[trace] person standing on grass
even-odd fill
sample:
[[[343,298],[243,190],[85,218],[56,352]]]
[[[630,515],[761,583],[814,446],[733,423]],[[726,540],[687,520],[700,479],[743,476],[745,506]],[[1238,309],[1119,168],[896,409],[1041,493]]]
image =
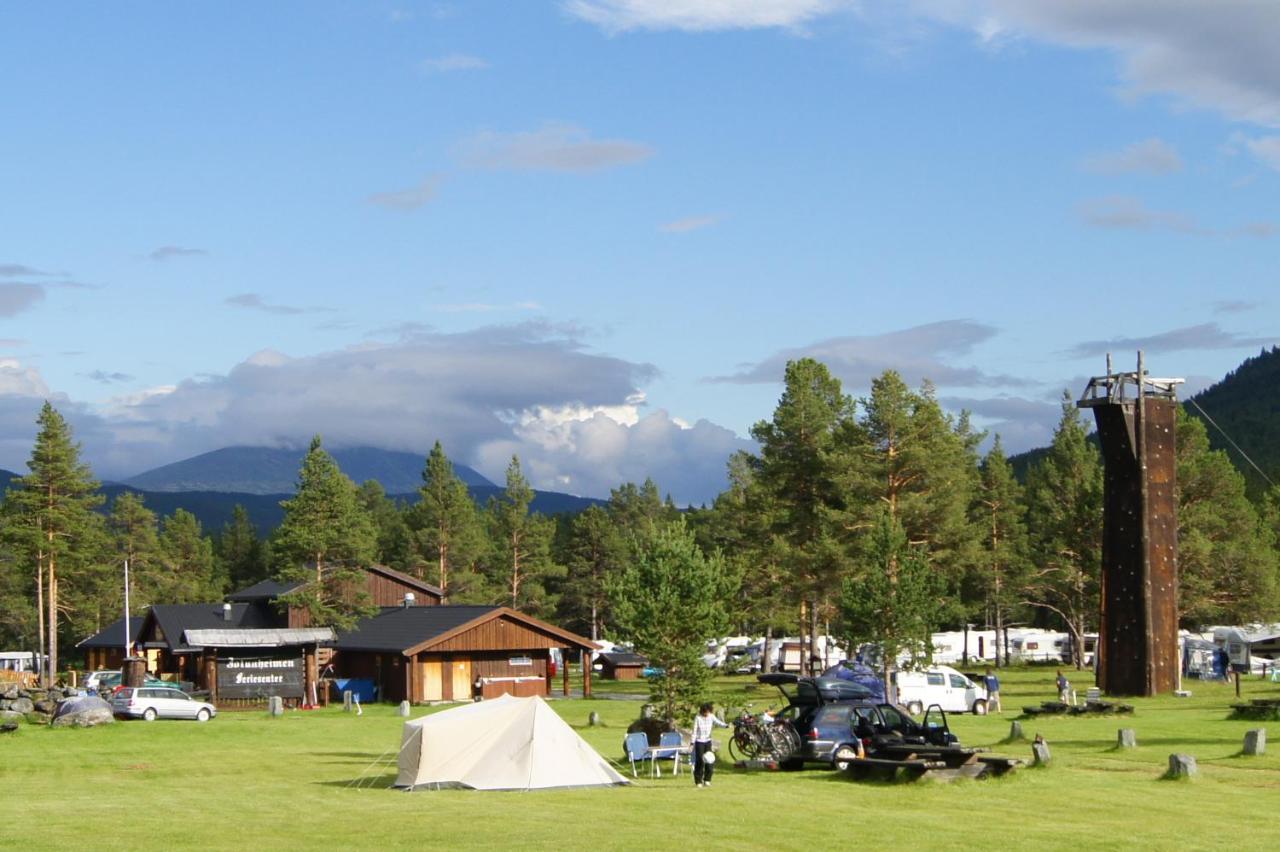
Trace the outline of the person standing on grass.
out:
[[[1069,703],[1070,694],[1070,685],[1068,680],[1061,670],[1057,671],[1056,686],[1058,690],[1060,702],[1064,704]]]
[[[704,703],[695,717],[692,736],[693,746],[694,780],[697,787],[710,786],[714,763],[707,760],[707,755],[713,751],[712,732],[715,726],[728,728],[725,722],[714,715],[712,703]]]
[[[988,699],[988,710],[992,712],[1000,713],[1002,710],[1000,699],[1000,683],[998,678],[994,673],[991,667],[987,667],[984,679],[984,684],[987,691]]]

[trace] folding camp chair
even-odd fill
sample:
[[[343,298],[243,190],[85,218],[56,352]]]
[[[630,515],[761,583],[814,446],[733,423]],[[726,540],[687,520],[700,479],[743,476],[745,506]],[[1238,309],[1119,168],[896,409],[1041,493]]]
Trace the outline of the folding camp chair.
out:
[[[627,734],[624,740],[624,750],[627,758],[630,762],[634,778],[638,776],[635,765],[637,761],[642,762],[646,759],[650,759],[652,768],[652,759],[647,736],[643,731]]]
[[[651,773],[660,776],[660,769],[657,765],[656,760],[673,759],[673,775],[678,775],[681,755],[686,751],[680,733],[675,731],[661,733],[659,745],[650,749],[649,754],[651,762]]]

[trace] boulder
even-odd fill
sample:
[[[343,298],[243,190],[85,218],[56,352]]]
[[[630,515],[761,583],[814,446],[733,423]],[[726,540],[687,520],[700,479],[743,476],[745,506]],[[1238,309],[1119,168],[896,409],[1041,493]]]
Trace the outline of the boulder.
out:
[[[646,734],[650,745],[655,746],[659,744],[662,734],[675,729],[665,721],[652,716],[647,718],[642,718],[630,724],[627,729],[627,734],[642,731]]]
[[[51,724],[52,716],[43,713],[33,712],[26,715],[25,719],[29,724],[46,725]]]
[[[25,696],[34,702],[34,701],[43,700],[50,696],[46,690],[33,689],[24,691]]]
[[[34,711],[40,713],[52,716],[56,712],[57,706],[57,702],[49,699],[44,699],[39,701],[34,702]]]
[[[1033,766],[1048,766],[1051,760],[1051,754],[1048,744],[1042,740],[1039,739],[1032,744],[1033,756]]]
[[[25,718],[24,714],[8,709],[0,709],[0,721],[6,722],[13,721],[19,721]]]
[[[1175,779],[1195,777],[1198,773],[1196,759],[1191,755],[1179,753],[1169,755],[1169,769],[1166,777]]]
[[[10,710],[22,714],[33,712],[35,708],[34,702],[30,698],[24,697],[19,697],[11,701],[8,708]]]
[[[5,699],[10,700],[18,698],[20,694],[17,684],[9,684],[0,694]]]
[[[406,718],[410,716],[411,708],[410,702],[406,700],[400,702],[398,709],[398,715]]]
[[[1266,728],[1248,730],[1244,736],[1243,750],[1243,754],[1247,756],[1260,756],[1265,754],[1266,746]]]
[[[104,700],[95,696],[85,696],[65,700],[58,705],[56,716],[51,720],[54,727],[88,727],[115,722],[111,706]]]
[[[1010,729],[1007,739],[1008,742],[1025,741],[1025,736],[1020,722],[1016,720],[1011,722]]]

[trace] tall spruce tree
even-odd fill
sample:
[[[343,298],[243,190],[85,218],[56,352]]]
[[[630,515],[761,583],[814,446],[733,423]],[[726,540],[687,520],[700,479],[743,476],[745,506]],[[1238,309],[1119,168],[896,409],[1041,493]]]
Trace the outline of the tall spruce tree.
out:
[[[305,610],[312,625],[348,629],[360,618],[375,611],[364,585],[363,567],[372,561],[376,548],[376,534],[372,522],[360,502],[355,484],[341,472],[333,458],[322,447],[318,434],[313,440],[302,464],[295,496],[282,502],[284,517],[273,538],[278,579],[304,583],[301,587],[283,598],[284,602]]]
[[[1069,392],[1064,392],[1061,417],[1047,455],[1029,471],[1026,490],[1032,561],[1025,590],[1025,602],[1057,613],[1072,636],[1076,668],[1083,667],[1083,635],[1097,624],[1101,562],[1103,475],[1100,453],[1087,439],[1088,429],[1080,417]]]
[[[361,484],[358,489],[359,500],[369,517],[375,530],[375,549],[373,561],[403,571],[410,569],[414,560],[413,538],[406,521],[405,514],[393,499],[388,496],[380,482],[370,479]]]
[[[94,511],[103,501],[89,467],[80,460],[80,446],[73,441],[70,427],[58,411],[46,400],[37,421],[39,428],[28,464],[29,473],[16,480],[7,499],[13,503],[15,530],[34,560],[37,598],[42,614],[40,629],[45,636],[44,649],[48,659],[41,678],[47,686],[56,675],[59,659],[59,620],[64,604],[63,583],[72,588],[87,572],[86,554],[100,546],[101,520]]]
[[[422,473],[423,485],[419,488],[420,501],[408,510],[407,519],[416,550],[425,564],[426,575],[440,586],[446,603],[457,593],[466,594],[476,581],[475,566],[485,545],[476,505],[467,486],[457,475],[441,444],[437,440],[427,458]]]
[[[607,584],[628,558],[623,541],[606,510],[593,504],[572,519],[566,558],[567,576],[561,600],[561,612],[572,622],[585,624],[593,641],[603,634],[604,616],[607,606]]]
[[[232,518],[223,527],[215,540],[215,553],[221,564],[221,573],[227,577],[229,589],[236,590],[244,588],[268,578],[270,572],[265,547],[245,507],[237,503],[233,508]]]
[[[156,514],[145,506],[144,497],[133,492],[126,491],[119,494],[112,502],[107,524],[116,559],[129,564],[131,581],[131,611],[140,612],[153,604],[174,603],[163,596],[165,570],[161,556],[158,535],[158,522]],[[107,606],[115,603],[115,595]]]

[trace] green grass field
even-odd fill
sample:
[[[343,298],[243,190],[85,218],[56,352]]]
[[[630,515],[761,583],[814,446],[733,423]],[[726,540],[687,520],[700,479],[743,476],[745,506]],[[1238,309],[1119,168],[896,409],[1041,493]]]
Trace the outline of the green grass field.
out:
[[[374,789],[349,786],[381,755],[398,747],[400,723],[392,707],[369,707],[361,718],[333,708],[272,719],[259,712],[224,713],[212,722],[126,722],[89,730],[27,728],[0,738],[0,833],[6,848],[58,848],[86,844],[146,849],[483,848],[635,849],[670,848],[792,849],[864,846],[943,849],[1012,848],[1274,849],[1280,842],[1280,742],[1264,757],[1239,756],[1244,731],[1266,723],[1227,720],[1234,693],[1228,685],[1191,683],[1193,698],[1138,700],[1135,716],[1022,720],[1028,737],[1041,732],[1053,749],[1054,765],[980,783],[855,783],[824,769],[785,774],[718,771],[713,788],[695,789],[689,775],[639,780],[628,788],[511,793],[440,791],[406,793],[384,789],[394,773],[378,773]],[[1003,716],[951,718],[965,745],[986,745],[1001,753],[1029,756],[1029,745],[999,745],[1022,706],[1053,698],[1051,668],[1005,672]],[[604,755],[618,760],[625,726],[639,714],[637,701],[564,699],[552,705]],[[743,677],[718,680],[716,698],[736,705],[773,699]],[[1201,776],[1185,783],[1160,780],[1170,752],[1188,752],[1198,759]],[[1250,679],[1244,697],[1280,697],[1280,686]],[[1135,727],[1139,748],[1115,751],[1116,730]],[[585,726],[591,710],[602,715],[602,727]]]

